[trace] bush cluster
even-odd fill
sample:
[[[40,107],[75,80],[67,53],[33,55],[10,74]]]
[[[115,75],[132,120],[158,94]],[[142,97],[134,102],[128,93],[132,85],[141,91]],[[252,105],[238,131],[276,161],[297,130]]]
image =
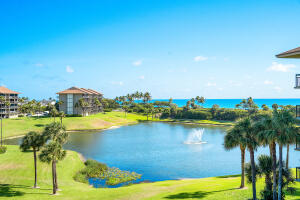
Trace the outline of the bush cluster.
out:
[[[82,117],[82,115],[80,114],[66,114],[66,117]]]
[[[74,177],[76,181],[84,183],[88,183],[88,179],[90,178],[94,178],[105,179],[107,185],[117,185],[117,184],[135,180],[141,177],[141,175],[134,172],[124,171],[121,170],[117,168],[109,168],[107,165],[94,160],[88,159],[85,163],[85,168],[79,171]]]
[[[5,153],[7,149],[6,146],[0,146],[0,154],[4,154]]]

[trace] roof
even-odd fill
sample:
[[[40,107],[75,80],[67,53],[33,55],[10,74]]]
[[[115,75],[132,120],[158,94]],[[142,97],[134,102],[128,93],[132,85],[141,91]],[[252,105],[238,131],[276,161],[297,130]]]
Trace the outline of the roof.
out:
[[[1,86],[0,87],[0,93],[5,94],[21,94],[21,93],[14,91],[11,90],[5,87]]]
[[[102,94],[94,90],[82,88],[75,87],[71,87],[71,88],[65,90],[57,93],[58,94],[91,94],[102,95]]]
[[[276,56],[276,57],[281,58],[300,58],[300,47],[296,48],[295,48],[285,52],[281,53],[277,55]]]

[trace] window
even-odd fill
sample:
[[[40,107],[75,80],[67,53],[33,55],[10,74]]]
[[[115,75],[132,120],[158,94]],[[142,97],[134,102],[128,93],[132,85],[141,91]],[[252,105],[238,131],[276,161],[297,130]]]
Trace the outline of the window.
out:
[[[73,94],[67,94],[67,114],[73,114]]]

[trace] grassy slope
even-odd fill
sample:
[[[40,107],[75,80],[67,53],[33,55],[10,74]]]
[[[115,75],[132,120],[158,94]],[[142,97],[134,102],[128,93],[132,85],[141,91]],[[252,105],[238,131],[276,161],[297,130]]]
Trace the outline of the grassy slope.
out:
[[[112,126],[117,126],[136,123],[146,120],[146,116],[135,114],[127,114],[126,119],[123,112],[110,112],[105,114],[101,113],[85,117],[68,117],[63,119],[63,122],[67,129],[68,130],[82,130],[103,129],[108,128]],[[46,124],[53,122],[53,118],[34,118],[22,117],[24,118],[7,119],[3,119],[3,134],[4,138],[12,137],[16,136],[23,135],[30,131],[41,131]],[[230,125],[230,123],[213,121],[205,120],[168,120],[170,119],[160,120],[156,119],[153,121],[161,121],[184,122],[184,123],[189,122],[203,124],[226,125]],[[60,119],[56,118],[56,122]],[[148,118],[151,120],[151,117]]]
[[[17,146],[8,146],[8,152],[5,154],[0,154],[0,199],[26,199],[30,200],[39,199],[64,199],[68,200],[75,199],[102,199],[107,200],[114,199],[131,200],[146,199],[203,199],[208,200],[231,199],[247,199],[251,197],[251,187],[243,190],[237,189],[241,178],[233,176],[224,178],[219,177],[174,181],[167,181],[152,183],[148,183],[113,189],[96,189],[84,184],[76,182],[72,179],[74,173],[84,166],[76,152],[68,151],[67,158],[58,164],[58,181],[59,185],[62,190],[58,196],[49,195],[51,192],[51,174],[50,165],[42,163],[38,163],[38,185],[42,188],[38,189],[32,189],[33,179],[33,165],[31,152],[25,153],[20,152]],[[295,187],[299,188],[295,196],[287,195],[287,199],[300,199],[300,182]],[[262,189],[262,179],[258,183],[258,190]]]

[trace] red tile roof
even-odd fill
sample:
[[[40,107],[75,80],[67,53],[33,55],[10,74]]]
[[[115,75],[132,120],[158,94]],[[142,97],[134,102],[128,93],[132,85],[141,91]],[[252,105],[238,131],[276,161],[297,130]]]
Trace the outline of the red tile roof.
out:
[[[276,56],[276,57],[281,58],[300,58],[300,47],[296,48],[295,48],[285,52],[281,53],[277,55]]]
[[[100,95],[102,94],[94,90],[82,88],[75,87],[71,87],[71,88],[65,90],[57,93],[58,94],[95,94]]]
[[[21,93],[14,91],[11,90],[5,87],[1,86],[0,87],[0,93],[5,94],[21,94]]]

